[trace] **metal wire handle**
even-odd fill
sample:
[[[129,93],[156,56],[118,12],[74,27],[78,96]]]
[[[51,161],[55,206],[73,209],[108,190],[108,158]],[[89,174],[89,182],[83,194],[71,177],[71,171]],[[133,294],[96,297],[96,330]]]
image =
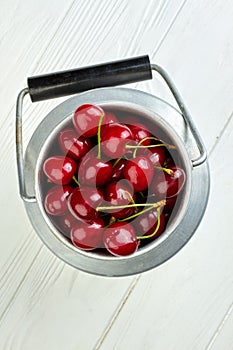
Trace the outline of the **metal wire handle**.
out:
[[[191,160],[193,167],[199,166],[200,165],[206,161],[207,157],[207,153],[203,142],[198,131],[193,122],[190,114],[187,108],[184,103],[182,98],[179,92],[171,79],[167,73],[162,67],[155,64],[151,64],[151,69],[159,73],[163,78],[167,84],[175,99],[182,113],[182,115],[186,123],[189,127],[191,131],[199,150],[200,154],[200,156],[193,160]]]

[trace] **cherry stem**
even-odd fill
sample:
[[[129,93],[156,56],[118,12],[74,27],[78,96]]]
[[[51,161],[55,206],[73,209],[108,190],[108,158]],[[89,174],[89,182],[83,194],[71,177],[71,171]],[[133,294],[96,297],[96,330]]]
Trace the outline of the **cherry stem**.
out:
[[[149,211],[155,207],[152,205],[151,206],[145,209],[140,212],[136,213],[135,214],[123,219],[119,219],[118,221],[120,222],[124,222],[125,221],[130,220],[138,216],[147,212],[148,211]]]
[[[72,177],[72,178],[79,187],[80,185],[80,184],[75,176]]]
[[[118,163],[121,159],[122,158],[118,158],[118,160],[117,158],[112,167],[114,168]]]
[[[127,208],[142,207],[150,207],[155,208],[163,206],[166,204],[166,200],[161,200],[161,201],[154,203],[146,203],[132,204],[126,205],[112,206],[108,206],[98,207],[97,206],[96,211],[108,210],[123,209]]]
[[[98,126],[97,136],[98,142],[98,148],[97,159],[100,159],[101,157],[101,125],[103,120],[104,114],[101,114]]]
[[[168,144],[163,142],[163,143],[158,144],[154,145],[148,145],[146,146],[141,144],[144,142],[148,140],[152,140],[159,141],[161,142],[162,141],[155,137],[150,136],[152,137],[146,137],[143,139],[139,141],[138,145],[126,145],[126,148],[129,149],[135,149],[133,153],[133,158],[137,157],[136,156],[137,150],[139,148],[152,148],[156,147],[165,146],[170,149],[174,149],[177,148],[173,145]]]
[[[156,166],[155,168],[158,169],[162,170],[168,174],[168,175],[173,176],[174,175],[174,171],[170,169],[163,167]]]
[[[158,207],[157,210],[157,224],[155,229],[153,233],[149,235],[145,236],[139,236],[136,238],[140,240],[143,239],[148,239],[154,237],[158,231],[160,226],[160,207]]]

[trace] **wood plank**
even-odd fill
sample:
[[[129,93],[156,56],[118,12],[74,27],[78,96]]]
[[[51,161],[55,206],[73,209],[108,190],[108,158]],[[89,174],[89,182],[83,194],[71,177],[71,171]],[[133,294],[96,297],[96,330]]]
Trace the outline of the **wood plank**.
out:
[[[132,294],[104,341],[100,349],[146,349],[150,350],[157,348],[163,350],[188,349],[197,350],[206,348],[233,302],[232,292],[233,280],[231,269],[233,262],[232,250],[233,246],[232,226],[233,222],[231,201],[232,197],[232,181],[233,162],[229,152],[233,146],[233,115],[210,157],[210,162],[212,178],[212,190],[207,211],[201,224],[195,235],[185,248],[169,261],[154,271],[143,274]],[[232,347],[215,347],[229,349]],[[226,337],[229,335],[226,328]],[[228,339],[224,341],[229,344]]]
[[[232,304],[231,306],[227,312],[221,323],[212,338],[206,350],[216,350],[223,349],[228,350],[232,349],[233,337],[233,331],[232,333],[233,325],[233,309]]]

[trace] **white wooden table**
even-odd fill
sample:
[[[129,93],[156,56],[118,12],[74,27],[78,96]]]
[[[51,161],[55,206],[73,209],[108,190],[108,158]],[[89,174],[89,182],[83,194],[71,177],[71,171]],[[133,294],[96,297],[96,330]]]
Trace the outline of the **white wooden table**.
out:
[[[0,350],[87,350],[92,349],[113,350],[179,350],[233,350],[233,217],[232,213],[233,161],[232,153],[233,143],[233,2],[229,0],[142,0],[49,0],[26,0],[22,1],[0,0],[0,143],[1,207],[0,284]],[[203,220],[192,240],[174,257],[160,267],[136,277],[110,279],[92,276],[71,268],[55,257],[41,242],[32,228],[18,194],[14,138],[15,101],[18,92],[24,87],[28,76],[139,55],[148,53],[152,61],[164,66],[173,78],[192,114],[207,147],[211,172],[211,193],[208,207]],[[64,99],[32,104],[28,100],[25,106],[24,132],[26,143],[38,124],[50,110]],[[155,94],[175,104],[162,81],[157,80],[132,85],[138,88]]]

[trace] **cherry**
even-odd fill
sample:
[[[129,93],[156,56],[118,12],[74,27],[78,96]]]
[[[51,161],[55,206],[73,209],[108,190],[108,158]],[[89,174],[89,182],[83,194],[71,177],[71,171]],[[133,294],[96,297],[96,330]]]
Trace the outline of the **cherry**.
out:
[[[85,104],[80,106],[79,106],[74,113],[73,118],[73,123],[75,128],[78,133],[84,137],[91,137],[96,135],[98,130],[98,126],[101,118],[104,118],[105,114],[103,110],[103,109],[98,106],[90,104]]]
[[[92,144],[90,140],[90,139],[79,136],[76,133],[73,129],[65,129],[60,132],[59,135],[58,139],[60,147],[63,153],[68,156],[76,160],[78,160],[82,157],[92,148]]]
[[[137,250],[138,246],[138,242],[133,226],[127,223],[117,222],[105,229],[103,237],[103,241],[106,248],[110,253],[116,256],[124,256],[132,254]]]
[[[101,204],[103,200],[103,196],[101,192],[94,188],[88,187],[79,187],[81,188],[76,188],[69,197],[68,202],[68,207],[72,215],[80,219],[80,218],[86,221],[88,221],[96,219],[100,214],[100,213],[96,211],[96,207]]]
[[[153,166],[161,166],[164,164],[166,157],[165,148],[162,146],[157,146],[153,148],[138,149],[137,154],[138,155],[143,155],[148,158],[149,158]]]
[[[83,185],[94,186],[99,187],[97,186],[101,186],[110,180],[112,173],[112,165],[110,161],[106,161],[103,159],[98,159],[94,156],[91,154],[87,154],[82,160],[80,163],[78,174],[78,178],[79,182]]]
[[[125,147],[131,138],[132,140],[132,134],[129,128],[125,125],[124,124],[112,123],[113,124],[109,124],[109,126],[107,130],[102,137],[102,142],[101,146],[104,153],[108,156],[113,159],[116,158],[120,158],[124,156],[126,152],[127,151]]]
[[[151,139],[146,139],[152,135],[150,133],[143,124],[137,123],[135,124],[127,124],[127,125],[131,131],[133,136],[133,140],[137,142],[139,142],[146,138],[140,145],[147,146],[151,143]]]
[[[118,123],[118,121],[116,117],[113,113],[107,112],[104,117],[102,122],[101,129],[101,136],[103,136],[108,129],[109,125],[110,124],[114,123]]]
[[[134,202],[135,196],[133,196],[133,189],[130,183],[126,180],[121,180],[118,182],[112,182],[107,185],[105,191],[105,199],[108,203],[109,206],[113,208],[110,212],[115,218],[121,219],[125,218],[129,216],[134,212],[135,208],[132,207],[128,208],[118,209],[114,209],[114,205],[115,206],[126,206],[132,202],[132,199]]]
[[[131,222],[139,236],[148,236],[152,234],[155,230],[157,226],[158,222],[158,214],[157,209],[154,208],[141,214]],[[160,216],[160,224],[158,230],[155,235],[148,239],[152,240],[160,236],[163,231],[164,233],[165,225],[165,217],[163,213],[161,213]]]
[[[51,215],[56,216],[62,215],[68,211],[67,200],[70,194],[72,193],[73,189],[71,186],[65,185],[67,186],[55,186],[49,189],[45,198],[44,203],[44,207],[47,213]]]
[[[153,181],[152,181],[150,190],[151,190],[153,194],[159,198],[169,198],[175,196],[180,192],[184,185],[186,180],[186,176],[184,170],[181,168],[177,166],[173,166],[168,169],[164,168],[163,169],[158,169],[155,173],[155,175]]]
[[[122,179],[124,176],[124,171],[123,171],[127,161],[126,159],[119,159],[119,161],[117,161],[117,164],[115,160],[113,163],[112,179],[114,180],[114,181]]]
[[[153,170],[154,172],[153,166],[150,160],[144,156],[139,156],[135,158],[127,161],[127,162],[124,169],[124,175],[126,179],[130,181],[134,188],[135,192],[138,192],[143,191],[147,189],[152,179],[153,175]]]
[[[70,234],[71,228],[80,223],[81,221],[76,218],[69,212],[67,212],[67,213],[59,217],[58,221],[56,224],[56,225],[61,232],[67,237],[70,238]]]
[[[75,246],[82,249],[83,250],[92,250],[98,248],[104,247],[103,242],[104,222],[101,218],[97,218],[89,223],[85,223],[81,222],[76,225],[71,229],[71,234],[70,232],[71,239],[74,245]]]
[[[167,213],[171,213],[174,207],[177,200],[177,196],[172,196],[174,197],[166,198],[166,203],[164,207],[164,212]]]
[[[76,172],[77,166],[74,160],[68,157],[60,156],[53,156],[47,159],[46,159],[43,165],[43,170],[46,175],[53,183],[67,185],[65,184],[69,184],[72,180],[72,178]]]

